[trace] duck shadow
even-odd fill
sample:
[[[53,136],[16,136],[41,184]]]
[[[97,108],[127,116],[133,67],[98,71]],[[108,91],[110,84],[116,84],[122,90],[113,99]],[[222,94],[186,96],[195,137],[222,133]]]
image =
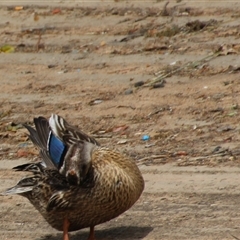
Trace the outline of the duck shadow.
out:
[[[102,240],[100,239],[109,240],[127,240],[142,239],[150,233],[153,229],[152,227],[148,227],[146,226],[142,227],[136,226],[123,226],[119,227],[115,227],[107,229],[100,230],[96,230],[95,232],[95,236],[97,240]],[[70,239],[73,240],[77,240],[81,239],[84,240],[88,238],[89,231],[84,231],[86,232],[82,232],[70,233]],[[62,239],[62,234],[59,233],[54,236],[45,235],[38,240],[57,240]]]

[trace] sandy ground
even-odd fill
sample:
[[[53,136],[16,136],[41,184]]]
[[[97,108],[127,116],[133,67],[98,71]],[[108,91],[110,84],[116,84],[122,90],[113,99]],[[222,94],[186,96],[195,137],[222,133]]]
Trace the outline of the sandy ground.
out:
[[[141,239],[147,240],[204,239],[229,239],[240,238],[240,175],[239,116],[240,66],[240,28],[239,23],[240,2],[182,1],[171,1],[166,7],[166,2],[106,1],[98,2],[62,1],[47,3],[43,1],[0,1],[0,7],[0,74],[1,78],[0,99],[0,192],[16,183],[23,176],[10,170],[15,165],[36,160],[38,153],[26,136],[26,130],[22,128],[21,123],[31,123],[34,116],[42,115],[48,118],[52,112],[59,114],[97,138],[102,145],[118,149],[136,160],[143,174],[146,183],[145,192],[134,207],[116,219],[96,227],[96,239],[132,240]],[[1,197],[0,206],[0,229],[1,239],[50,240],[61,239],[61,234],[50,227],[26,199],[16,196]],[[88,228],[71,234],[71,240],[87,239]],[[142,140],[143,135],[151,136],[147,142]],[[5,53],[13,47],[16,49],[11,53]]]

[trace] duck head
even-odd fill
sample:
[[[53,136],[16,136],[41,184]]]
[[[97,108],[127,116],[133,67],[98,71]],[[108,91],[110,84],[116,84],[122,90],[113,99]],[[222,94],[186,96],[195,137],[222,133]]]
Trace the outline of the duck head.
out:
[[[70,184],[76,185],[80,185],[81,182],[83,182],[92,166],[92,159],[91,157],[93,148],[96,147],[92,144],[87,142],[82,142],[80,141],[70,145],[67,151],[63,161],[62,165],[59,169],[60,173],[66,176],[67,179]]]

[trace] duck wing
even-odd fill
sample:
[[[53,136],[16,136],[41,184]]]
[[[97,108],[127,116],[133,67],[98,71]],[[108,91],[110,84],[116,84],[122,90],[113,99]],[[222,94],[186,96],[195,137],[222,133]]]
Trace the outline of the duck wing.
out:
[[[31,173],[31,176],[29,176],[22,178],[14,187],[7,189],[4,193],[3,191],[2,195],[6,195],[19,194],[24,196],[31,199],[32,195],[28,193],[37,190],[35,189],[40,189],[36,192],[44,191],[47,187],[50,191],[54,192],[63,191],[69,188],[69,185],[65,177],[61,175],[58,171],[58,170],[51,169],[47,169],[46,167],[42,165],[42,161],[37,163],[29,163],[20,165],[13,168],[14,170],[19,171],[26,171]],[[44,187],[42,189],[42,186],[46,186]]]
[[[64,135],[66,141],[66,136],[72,137],[71,138],[72,140],[79,141],[79,140],[88,142],[98,146],[100,146],[100,145],[97,140],[92,137],[91,137],[79,129],[67,123],[65,119],[64,119],[58,115],[54,114],[53,113],[49,120],[49,124],[52,131],[53,131],[54,135],[63,140]]]
[[[13,169],[17,171],[25,171],[32,172],[33,174],[33,175],[29,177],[25,177],[18,182],[14,187],[7,189],[4,193],[3,191],[2,195],[21,194],[24,195],[24,193],[31,192],[33,189],[38,183],[39,177],[40,177],[44,167],[42,165],[40,162],[35,164],[31,163],[24,164],[14,167]]]
[[[40,117],[38,118],[34,118],[34,122],[36,127],[36,130],[30,126],[26,124],[23,124],[24,127],[29,131],[29,135],[28,135],[30,139],[33,143],[35,145],[39,148],[40,148],[40,156],[42,159],[45,166],[51,169],[52,169],[56,168],[48,152],[47,146],[48,144],[48,140],[50,132],[50,128],[47,119],[43,118],[44,117]]]
[[[29,137],[34,144],[40,148],[40,154],[46,167],[50,169],[56,169],[69,180],[72,184],[78,185],[85,180],[88,172],[92,165],[92,158],[91,156],[93,151],[99,144],[96,140],[85,133],[79,129],[69,124],[61,117],[58,115],[54,114],[50,117],[49,121],[43,117],[34,118],[35,129],[27,125],[24,125],[28,130],[30,134]]]

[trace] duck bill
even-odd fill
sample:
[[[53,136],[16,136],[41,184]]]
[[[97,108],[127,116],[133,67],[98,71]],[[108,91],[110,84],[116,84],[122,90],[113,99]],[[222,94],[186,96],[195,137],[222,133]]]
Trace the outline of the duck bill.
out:
[[[66,174],[67,179],[70,184],[75,185],[80,185],[80,177],[79,172],[78,174],[75,170],[71,169],[73,170],[68,170]]]

